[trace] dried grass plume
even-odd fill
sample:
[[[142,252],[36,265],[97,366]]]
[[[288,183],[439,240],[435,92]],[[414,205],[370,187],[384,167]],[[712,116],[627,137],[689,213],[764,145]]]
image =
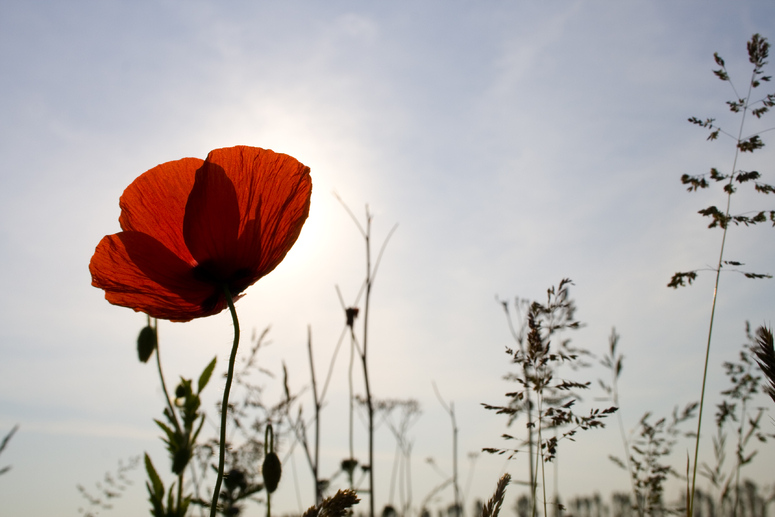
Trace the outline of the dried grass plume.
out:
[[[510,475],[506,472],[498,481],[494,495],[484,506],[482,510],[481,517],[497,517],[502,506],[505,496],[505,490],[511,479]]]

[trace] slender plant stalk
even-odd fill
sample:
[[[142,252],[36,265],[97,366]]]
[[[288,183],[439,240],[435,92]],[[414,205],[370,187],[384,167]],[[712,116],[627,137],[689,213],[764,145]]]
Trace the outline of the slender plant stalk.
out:
[[[638,497],[633,476],[633,471],[630,450],[630,444],[627,438],[621,413],[622,412],[618,411],[616,413],[620,434],[624,448],[628,476],[634,500],[639,517],[644,517],[644,510]],[[614,355],[619,336],[616,332],[614,327],[610,338],[612,379],[611,392],[614,405],[619,408],[621,407],[618,389],[618,378],[619,374],[618,367],[618,361]]]
[[[735,471],[735,498],[733,510],[733,515],[736,516],[738,510],[740,494],[740,472],[742,467],[743,439],[744,434],[743,432],[746,419],[746,412],[747,402],[744,397],[741,404],[741,410],[740,425],[738,429],[738,441],[736,455],[737,459],[737,463]]]
[[[353,382],[353,370],[355,354],[355,341],[354,330],[352,326],[350,326],[351,341],[350,348],[350,353],[349,374],[348,378],[349,382],[349,444],[350,460],[354,460],[354,405]],[[354,489],[354,480],[353,476],[354,470],[348,470],[349,477],[350,489]]]
[[[372,216],[366,204],[366,226],[365,231],[347,205],[336,195],[338,199],[355,223],[364,239],[366,250],[366,267],[364,313],[363,318],[364,323],[363,330],[363,345],[359,352],[363,368],[367,407],[369,422],[368,428],[369,442],[369,493],[370,497],[369,510],[370,517],[374,517],[375,513],[374,480],[374,411],[369,379],[367,358],[368,344],[368,321],[371,289],[385,248],[397,225],[391,229],[381,247],[372,271],[371,254],[371,226]],[[351,328],[351,339],[355,333]]]
[[[542,443],[543,443],[542,436],[542,420],[541,416],[542,408],[542,395],[539,400],[538,409],[538,442],[540,449],[540,456],[541,460],[540,462],[542,482],[542,489],[544,513],[544,517],[548,517],[546,492],[545,469],[545,465]],[[538,505],[534,505],[534,513],[535,511],[535,507]]]
[[[175,425],[176,431],[180,432],[180,426],[169,396],[162,370],[160,356],[158,333],[158,320],[154,320],[153,325],[152,324],[150,316],[148,316],[148,326],[153,328],[154,332],[156,335],[156,348],[157,366],[161,383],[167,404]]]
[[[529,481],[531,490],[531,494],[535,494],[535,488],[536,482],[533,464],[534,446],[532,410],[532,402],[529,381],[525,385],[525,404],[527,416],[529,471]],[[519,335],[515,330],[506,302],[502,302],[506,313],[508,326],[513,337],[519,346],[521,353],[526,354],[524,343],[524,333],[522,330]],[[529,379],[529,372],[527,363],[523,363],[522,366],[524,379]],[[519,300],[515,300],[515,309],[520,315]]]
[[[725,213],[725,223],[723,227],[718,263],[716,269],[716,275],[714,287],[705,358],[700,402],[698,415],[697,434],[694,455],[694,462],[692,471],[691,494],[687,510],[687,516],[691,517],[693,513],[696,487],[696,479],[703,412],[710,350],[720,277],[729,222],[729,216],[731,209],[731,197],[734,190],[730,187],[727,192],[727,201]],[[753,84],[756,76],[753,72],[748,91],[742,111],[741,119],[735,149],[735,153],[729,181],[729,187],[733,185],[738,157],[740,152],[739,144],[741,140]]]
[[[637,494],[633,477],[633,470],[630,455],[630,445],[625,433],[623,421],[621,414],[618,410],[617,415],[619,429],[625,451],[625,459],[627,467],[628,476],[630,483],[636,507],[639,517],[644,517],[644,511]],[[614,405],[617,407],[621,407],[618,399],[618,393],[614,392]]]
[[[450,401],[448,405],[442,397],[434,381],[433,386],[436,395],[441,404],[449,415],[451,420],[453,435],[453,473],[452,480],[454,492],[454,501],[456,512],[462,512],[462,506],[460,498],[460,493],[458,479],[458,467],[457,463],[458,449],[458,428],[456,422],[454,407],[454,402]]]
[[[310,366],[312,387],[315,409],[315,437],[314,464],[312,467],[315,485],[316,503],[319,505],[322,501],[322,492],[318,477],[319,465],[320,419],[320,414],[321,404],[318,395],[312,349],[311,329],[308,325],[308,349],[310,362]]]
[[[261,472],[265,474],[266,462],[270,454],[274,454],[274,430],[270,422],[265,428],[264,447],[264,454],[265,462]],[[267,495],[267,517],[271,517],[271,508],[272,490],[270,490],[268,486],[265,486]],[[265,485],[267,484],[266,479],[265,480]]]
[[[217,476],[210,512],[210,517],[215,517],[217,512],[217,505],[224,472],[226,439],[226,430],[229,394],[232,382],[237,351],[239,343],[240,333],[239,322],[231,293],[227,285],[223,284],[222,288],[232,317],[234,328],[234,339],[230,357],[223,399],[221,409],[221,417],[219,447],[219,463]]]
[[[364,309],[363,345],[361,358],[363,365],[364,379],[369,422],[368,437],[369,435],[369,478],[370,492],[369,502],[370,516],[375,517],[374,452],[374,413],[370,388],[367,359],[368,331],[368,323],[370,294],[372,285],[371,258],[370,238],[371,218],[367,206],[366,211],[366,230],[365,234],[366,256],[366,269],[367,273]]]
[[[450,410],[453,426],[453,468],[454,486],[455,498],[456,516],[462,515],[462,504],[460,498],[460,493],[458,479],[458,429],[456,423],[454,409],[454,402],[450,401]]]
[[[177,417],[176,413],[171,403],[162,370],[160,356],[158,333],[158,320],[154,318],[153,325],[152,324],[150,316],[147,317],[148,326],[154,329],[153,330],[156,338],[156,350],[157,366],[162,387],[168,407],[174,423],[176,432],[180,435],[182,432]],[[184,471],[178,475],[177,500],[177,508],[181,507],[183,496]]]

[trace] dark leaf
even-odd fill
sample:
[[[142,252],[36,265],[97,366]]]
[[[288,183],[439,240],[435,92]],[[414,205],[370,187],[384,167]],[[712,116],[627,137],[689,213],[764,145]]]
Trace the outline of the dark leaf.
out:
[[[216,363],[217,357],[214,357],[213,359],[203,371],[198,380],[198,392],[199,394],[208,383],[214,370]]]

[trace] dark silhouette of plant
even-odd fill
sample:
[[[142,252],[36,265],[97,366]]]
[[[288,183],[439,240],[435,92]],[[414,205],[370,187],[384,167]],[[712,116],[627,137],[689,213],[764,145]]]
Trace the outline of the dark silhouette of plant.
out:
[[[167,493],[164,485],[149,456],[145,453],[144,462],[149,480],[146,484],[154,517],[184,517],[192,500],[192,495],[184,495],[184,474],[198,446],[197,441],[206,417],[201,411],[201,392],[209,382],[216,364],[216,357],[208,364],[200,375],[195,390],[190,379],[181,378],[175,392],[175,408],[171,401],[161,367],[158,336],[158,321],[148,318],[148,324],[140,332],[137,343],[138,349],[138,356],[141,362],[147,362],[155,350],[160,380],[167,404],[163,411],[166,422],[156,419],[154,420],[164,433],[163,439],[170,457],[172,473],[177,476],[177,497],[173,495],[175,483],[171,484]]]
[[[399,499],[400,503],[398,507],[397,516],[408,516],[411,508],[412,500],[411,455],[414,442],[409,440],[408,432],[412,425],[416,423],[421,413],[419,402],[413,399],[404,400],[390,399],[384,400],[375,400],[376,411],[381,415],[381,419],[387,426],[396,441],[396,447],[391,478],[389,496],[390,505],[395,508],[393,504],[395,496],[395,488],[398,484]],[[398,415],[394,421],[394,414]]]
[[[333,496],[325,499],[320,503],[309,508],[301,517],[344,517],[352,513],[351,507],[360,502],[354,490],[346,489],[340,490]]]
[[[621,408],[619,397],[618,382],[620,376],[623,368],[623,355],[617,351],[618,342],[620,337],[614,327],[609,338],[609,349],[608,354],[603,357],[601,364],[607,369],[611,371],[611,379],[610,384],[602,380],[598,380],[601,387],[607,395],[607,399],[612,401],[615,407]],[[630,444],[626,434],[620,410],[616,412],[617,420],[621,438],[625,453],[624,462],[615,457],[609,456],[610,459],[622,467],[627,471],[636,508],[639,517],[644,517],[644,509],[641,504],[641,498],[638,497],[638,492],[635,482],[634,470],[630,458]]]
[[[509,474],[504,474],[498,481],[494,495],[483,507],[480,517],[497,517],[502,507],[503,501],[505,497],[505,490],[509,483],[511,478]]]
[[[266,427],[264,445],[264,459],[261,470],[265,488],[267,493],[267,517],[271,517],[271,494],[276,490],[281,478],[282,470],[282,465],[279,458],[275,452],[274,447],[274,437],[272,424],[268,424]]]
[[[576,390],[588,389],[590,383],[557,378],[559,367],[564,364],[577,367],[586,364],[582,359],[587,353],[570,346],[570,339],[561,340],[553,346],[553,340],[561,330],[580,328],[580,323],[574,319],[575,305],[569,296],[570,280],[564,278],[556,288],[548,289],[546,305],[534,301],[527,312],[527,333],[524,342],[518,342],[520,349],[513,350],[507,347],[506,352],[511,358],[511,362],[519,366],[519,372],[505,377],[521,385],[519,390],[505,394],[511,400],[507,406],[495,406],[483,404],[486,409],[509,415],[509,423],[513,423],[519,413],[530,407],[534,407],[536,411],[536,420],[527,424],[528,437],[535,429],[538,454],[528,459],[535,462],[535,471],[541,468],[544,515],[547,515],[547,504],[544,465],[556,457],[559,440],[571,438],[580,431],[604,426],[602,420],[616,411],[616,407],[601,409],[592,408],[588,415],[580,416],[573,412],[572,407],[580,398]],[[519,440],[517,448],[484,448],[485,452],[508,455],[511,459],[530,441],[529,437],[523,440],[505,433],[502,437],[508,440]],[[537,515],[537,479],[531,483],[531,516]],[[548,430],[562,431],[547,439],[543,433]]]
[[[439,392],[434,381],[433,388],[438,400],[450,417],[453,437],[452,444],[452,459],[453,471],[451,481],[454,492],[454,507],[458,515],[462,515],[463,503],[460,496],[460,491],[458,473],[458,429],[455,415],[454,402],[446,403]]]
[[[714,59],[719,68],[713,71],[719,79],[729,83],[736,98],[726,103],[732,113],[739,114],[740,121],[736,136],[716,125],[713,118],[702,119],[695,117],[688,118],[689,122],[710,131],[708,140],[717,140],[720,135],[728,136],[736,145],[730,174],[724,174],[717,168],[711,168],[709,173],[695,176],[684,174],[681,179],[689,192],[710,187],[710,180],[722,184],[726,199],[726,205],[723,211],[714,205],[699,211],[702,216],[710,218],[709,228],[721,228],[722,235],[717,266],[710,271],[715,271],[715,284],[708,332],[693,465],[687,510],[687,515],[691,516],[696,485],[696,479],[708,364],[719,283],[722,270],[730,267],[749,278],[772,278],[769,274],[758,273],[734,269],[745,265],[741,261],[725,259],[725,243],[730,224],[750,226],[770,220],[775,226],[775,210],[761,210],[734,214],[731,210],[732,197],[741,185],[753,182],[755,191],[764,194],[775,194],[775,187],[758,181],[761,176],[759,171],[738,169],[738,159],[745,153],[752,153],[765,146],[761,138],[762,131],[748,135],[744,134],[747,114],[759,119],[775,105],[775,94],[771,93],[759,98],[752,98],[754,91],[764,82],[770,81],[770,76],[763,75],[763,69],[767,62],[769,46],[767,39],[755,33],[747,45],[749,61],[754,66],[745,96],[739,94],[728,73],[723,59],[715,52]],[[668,286],[674,288],[693,283],[699,270],[674,273]]]
[[[304,419],[303,408],[299,405],[297,417],[290,416],[290,410],[293,398],[288,387],[288,376],[287,369],[284,364],[284,388],[287,404],[286,418],[293,432],[297,442],[301,444],[308,462],[313,478],[316,505],[323,501],[323,492],[328,486],[329,482],[320,478],[319,472],[320,432],[321,410],[331,373],[331,367],[322,393],[318,391],[315,372],[311,330],[308,325],[307,346],[310,365],[311,386],[314,414],[312,422],[314,426],[314,443],[310,445],[307,434],[307,425]],[[332,368],[336,357],[336,351],[331,362]]]
[[[645,413],[640,420],[635,437],[629,443],[629,461],[624,461],[614,455],[608,457],[621,468],[628,471],[634,486],[634,508],[642,515],[661,515],[665,512],[676,513],[666,507],[663,499],[665,482],[670,475],[678,477],[678,472],[666,462],[680,436],[693,436],[692,434],[681,432],[680,425],[693,419],[698,403],[689,403],[679,412],[677,407],[673,410],[670,420],[663,417],[652,423],[650,412]]]
[[[754,360],[756,350],[757,340],[751,333],[750,324],[746,321],[746,335],[749,341],[743,345],[739,353],[739,362],[728,361],[722,365],[732,387],[720,392],[724,399],[717,406],[716,419],[716,436],[713,440],[714,452],[716,463],[714,467],[704,464],[702,473],[718,492],[718,507],[734,515],[738,515],[741,496],[741,481],[740,477],[742,468],[752,462],[758,451],[747,452],[746,448],[753,437],[762,443],[766,442],[767,437],[761,430],[760,424],[764,411],[761,407],[752,412],[749,406],[754,396],[761,391],[761,377],[756,375],[757,369]],[[735,449],[735,464],[729,473],[725,471],[724,464],[726,457],[727,424],[734,424],[737,441]]]
[[[101,482],[99,481],[94,484],[94,489],[98,495],[93,495],[92,491],[88,490],[81,484],[76,485],[77,490],[86,501],[90,509],[79,508],[77,511],[85,517],[94,517],[98,514],[100,510],[109,510],[113,508],[113,501],[119,499],[127,488],[133,484],[131,480],[127,478],[127,474],[139,466],[140,456],[131,457],[126,463],[120,459],[115,472],[106,472]]]
[[[358,228],[365,242],[366,262],[366,275],[360,291],[356,298],[356,302],[346,309],[348,326],[351,332],[351,342],[361,361],[364,378],[365,399],[368,416],[368,453],[369,461],[368,466],[362,466],[362,469],[368,469],[369,481],[369,517],[375,517],[374,502],[375,497],[374,468],[374,407],[369,379],[368,358],[368,329],[371,292],[384,250],[397,225],[394,225],[385,238],[375,261],[372,266],[371,235],[371,225],[373,217],[367,205],[365,211],[365,226],[361,224],[349,208],[340,198],[336,196]],[[364,304],[362,322],[363,326],[361,342],[356,339],[354,328],[354,319],[360,312],[357,306],[362,294],[364,295]],[[354,460],[351,453],[350,460]],[[351,401],[353,396],[351,391]]]
[[[267,428],[272,427],[272,436],[278,443],[290,436],[295,436],[291,424],[286,428],[280,425],[287,418],[291,405],[297,401],[298,397],[287,392],[278,403],[271,404],[265,401],[264,394],[265,387],[256,379],[276,377],[271,371],[259,366],[257,358],[260,351],[272,343],[268,338],[269,330],[268,326],[259,335],[254,331],[251,339],[252,345],[249,353],[241,359],[233,374],[235,394],[227,410],[229,434],[226,441],[225,469],[228,474],[219,495],[218,513],[227,516],[241,515],[247,500],[269,504],[269,499],[262,500],[257,497],[268,486],[260,467],[266,460],[265,448]],[[196,483],[196,496],[191,503],[204,508],[209,508],[211,503],[200,496],[200,486],[206,481],[208,472],[218,472],[214,462],[219,450],[219,441],[214,437],[198,446],[196,458],[201,474]],[[287,374],[283,381],[287,389]],[[232,476],[231,482],[227,477]]]
[[[11,438],[15,434],[19,427],[18,425],[15,425],[8,433],[3,439],[0,443],[0,453],[2,453],[5,449]],[[11,468],[11,466],[7,466],[0,469],[0,475],[7,473]]]
[[[509,308],[509,301],[500,301],[506,317],[509,330],[521,353],[525,355],[527,342],[528,320],[526,316],[530,312],[531,300],[521,299],[517,297],[514,303],[514,309],[517,318],[520,323],[518,331],[515,326]],[[527,433],[528,457],[533,459],[535,444],[533,418],[533,401],[530,384],[524,384],[525,396],[518,400],[512,400],[511,405],[515,408],[519,408],[527,415]],[[528,460],[528,484],[531,488],[535,486],[535,474],[532,460]],[[527,379],[530,375],[528,363],[524,361],[520,363],[522,370],[522,378]],[[518,416],[518,412],[509,416],[509,427]]]
[[[764,390],[775,403],[775,350],[773,344],[773,335],[771,329],[765,326],[761,326],[757,331],[756,336],[756,344],[753,349],[757,362],[769,383],[765,386]]]
[[[427,514],[430,515],[428,508],[429,503],[436,498],[437,495],[453,483],[454,477],[449,475],[440,469],[433,457],[428,457],[425,461],[435,473],[439,475],[442,480],[439,484],[432,488],[420,504],[420,514],[423,515]],[[452,517],[458,517],[460,508],[456,504],[452,503],[447,510],[451,510]]]
[[[594,493],[593,495],[576,497],[572,499],[568,502],[568,507],[571,515],[575,517],[601,517],[607,513],[602,498],[599,493]]]

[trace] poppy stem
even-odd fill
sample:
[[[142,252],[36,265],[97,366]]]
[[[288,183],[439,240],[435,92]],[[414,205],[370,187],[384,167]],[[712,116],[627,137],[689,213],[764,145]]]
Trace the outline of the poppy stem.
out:
[[[217,505],[223,477],[225,459],[226,437],[226,430],[228,407],[228,399],[233,377],[234,368],[240,335],[239,322],[231,293],[227,285],[223,284],[222,288],[232,317],[234,328],[234,340],[230,357],[226,382],[221,409],[221,418],[219,448],[219,462],[217,478],[212,501],[210,513],[210,517],[215,517],[217,512]]]

